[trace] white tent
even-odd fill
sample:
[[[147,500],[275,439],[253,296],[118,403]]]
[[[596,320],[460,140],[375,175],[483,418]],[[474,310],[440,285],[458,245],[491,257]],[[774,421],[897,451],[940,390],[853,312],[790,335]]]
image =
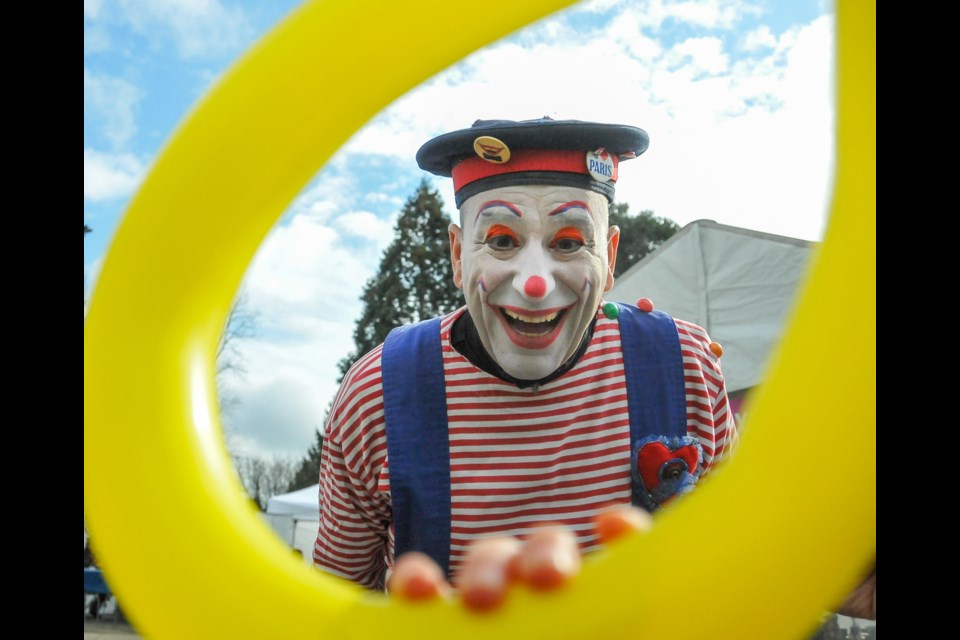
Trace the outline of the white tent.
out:
[[[295,516],[303,519],[311,517],[315,520],[319,520],[319,483],[311,486],[288,493],[274,496],[268,499],[266,514],[283,515]]]
[[[687,225],[656,250],[620,276],[605,299],[631,303],[643,297],[651,299],[655,307],[673,316],[703,326],[724,351],[721,365],[731,394],[749,389],[763,380],[766,364],[781,336],[817,243],[719,224],[708,220],[698,220]]]
[[[313,549],[317,534],[319,518],[319,483],[311,486],[285,494],[269,497],[265,517],[272,528],[291,547],[300,550],[306,562],[311,562]]]

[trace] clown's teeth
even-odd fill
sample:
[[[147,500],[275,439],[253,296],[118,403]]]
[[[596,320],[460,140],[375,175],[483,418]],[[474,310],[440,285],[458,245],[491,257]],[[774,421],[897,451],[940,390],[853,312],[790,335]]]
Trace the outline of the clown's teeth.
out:
[[[541,323],[550,322],[556,319],[559,315],[560,311],[553,312],[547,315],[539,316],[531,316],[515,312],[505,308],[502,308],[503,311],[509,318],[529,323]]]

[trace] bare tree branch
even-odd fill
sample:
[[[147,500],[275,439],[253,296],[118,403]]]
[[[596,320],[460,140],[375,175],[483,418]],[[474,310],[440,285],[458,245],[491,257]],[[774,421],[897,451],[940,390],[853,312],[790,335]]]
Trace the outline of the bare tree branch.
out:
[[[269,498],[285,492],[296,472],[298,464],[293,458],[281,456],[269,457],[247,456],[234,456],[234,464],[241,481],[248,494],[258,505],[262,511],[266,510]]]
[[[239,397],[230,387],[230,378],[244,378],[246,371],[241,346],[244,341],[255,336],[257,332],[258,314],[250,308],[245,290],[235,299],[216,350],[216,376],[218,396],[222,415],[228,415],[234,412],[240,403]]]
[[[239,349],[242,341],[253,337],[257,334],[258,314],[250,308],[247,294],[243,290],[235,299],[216,350],[216,372],[218,376],[227,372],[231,372],[237,375],[242,375],[246,373],[241,353]]]

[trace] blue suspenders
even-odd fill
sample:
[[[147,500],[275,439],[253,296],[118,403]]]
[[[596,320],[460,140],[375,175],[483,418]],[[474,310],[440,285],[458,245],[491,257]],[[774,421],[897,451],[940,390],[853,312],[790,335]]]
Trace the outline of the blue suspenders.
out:
[[[387,458],[389,469],[396,558],[406,551],[418,550],[430,555],[449,576],[450,524],[451,515],[449,445],[445,386],[440,335],[440,318],[394,329],[387,337],[381,354],[381,371],[388,451]]]
[[[394,329],[387,338],[382,351],[381,366],[396,557],[407,551],[416,550],[427,553],[449,576],[450,531],[451,516],[449,450],[446,401],[439,318]],[[673,319],[660,311],[642,312],[633,306],[618,303],[632,445],[649,436],[686,436],[685,389],[678,334]]]
[[[631,443],[635,444],[649,436],[683,437],[687,435],[684,375],[678,333],[673,318],[660,311],[643,312],[634,306],[617,303],[619,310],[619,320],[627,390],[631,437]]]

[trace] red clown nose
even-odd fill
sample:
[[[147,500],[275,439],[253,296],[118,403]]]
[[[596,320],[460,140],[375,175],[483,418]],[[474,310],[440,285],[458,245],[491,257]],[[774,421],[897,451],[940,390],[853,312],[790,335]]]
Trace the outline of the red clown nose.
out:
[[[529,297],[540,298],[546,294],[547,286],[545,279],[539,276],[530,276],[524,286],[524,291]]]

